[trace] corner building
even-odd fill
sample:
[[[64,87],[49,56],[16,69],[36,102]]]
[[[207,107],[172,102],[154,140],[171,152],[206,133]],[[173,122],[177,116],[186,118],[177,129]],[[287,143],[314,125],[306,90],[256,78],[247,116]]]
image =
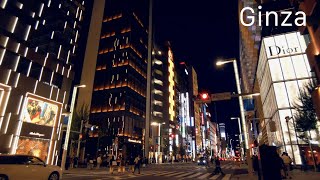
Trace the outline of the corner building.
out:
[[[77,61],[73,61],[76,51],[80,27],[84,10],[84,5],[85,1],[81,0],[68,1],[60,0],[0,0],[0,7],[0,113],[0,154],[29,154],[39,157],[48,164],[57,164],[58,158],[58,152],[61,141],[62,113],[68,111],[69,94],[74,75],[73,64]]]
[[[307,56],[305,51],[309,42],[308,36],[304,36],[297,32],[287,33],[263,38],[257,71],[257,80],[260,86],[261,99],[263,107],[263,112],[266,118],[262,126],[265,126],[267,131],[269,145],[276,146],[280,152],[287,152],[295,164],[301,164],[302,151],[304,150],[306,156],[308,157],[307,151],[308,145],[298,137],[298,134],[295,129],[296,125],[296,121],[293,117],[287,124],[285,116],[294,117],[295,112],[294,105],[299,102],[298,98],[305,87],[314,77],[311,71]],[[316,140],[316,133],[311,130],[311,138]]]
[[[130,149],[136,151],[133,153],[141,153],[145,125],[146,109],[146,90],[147,58],[147,42],[148,34],[147,30],[148,8],[148,1],[142,0],[138,1],[122,0],[106,0],[105,5],[98,53],[96,67],[91,105],[90,124],[98,125],[103,135],[111,139],[118,137],[119,145],[120,149],[124,144]]]

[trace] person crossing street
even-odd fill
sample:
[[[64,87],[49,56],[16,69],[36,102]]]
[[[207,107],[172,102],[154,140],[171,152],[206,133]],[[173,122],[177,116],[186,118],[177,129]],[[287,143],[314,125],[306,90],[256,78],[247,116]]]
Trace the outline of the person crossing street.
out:
[[[217,158],[216,156],[215,163],[216,167],[213,173],[211,173],[215,175],[221,173],[223,176],[224,174],[221,168],[221,163],[218,156]]]
[[[132,173],[134,174],[137,168],[138,170],[138,174],[140,174],[140,171],[141,159],[139,154],[135,159],[134,162],[135,163],[134,167],[134,171]]]

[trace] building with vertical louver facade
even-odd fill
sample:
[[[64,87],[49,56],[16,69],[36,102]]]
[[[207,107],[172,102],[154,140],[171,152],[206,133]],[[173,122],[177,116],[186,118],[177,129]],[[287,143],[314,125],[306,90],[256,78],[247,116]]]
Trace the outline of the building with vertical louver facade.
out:
[[[73,64],[78,42],[80,29],[83,16],[85,1],[81,0],[68,1],[64,0],[0,0],[0,102],[0,153],[9,154],[31,154],[39,157],[44,160],[49,164],[56,164],[58,159],[58,152],[61,142],[62,113],[67,111],[69,98],[69,94],[74,74]]]

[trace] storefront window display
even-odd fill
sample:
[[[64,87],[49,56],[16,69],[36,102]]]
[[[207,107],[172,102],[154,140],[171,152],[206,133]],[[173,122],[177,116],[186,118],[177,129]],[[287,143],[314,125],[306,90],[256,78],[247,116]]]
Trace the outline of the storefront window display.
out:
[[[26,154],[35,156],[40,158],[45,161],[47,160],[49,145],[49,140],[42,139],[38,138],[20,137],[19,139],[18,146],[16,153],[17,154]]]

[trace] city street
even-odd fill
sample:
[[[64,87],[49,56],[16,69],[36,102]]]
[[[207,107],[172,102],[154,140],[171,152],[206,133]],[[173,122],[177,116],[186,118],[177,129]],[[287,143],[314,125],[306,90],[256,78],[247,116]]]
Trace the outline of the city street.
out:
[[[127,172],[121,174],[115,171],[114,174],[110,174],[108,169],[104,167],[99,170],[91,170],[80,168],[82,169],[73,169],[69,170],[63,175],[63,179],[93,179],[97,180],[112,179],[154,179],[152,180],[161,179],[209,179],[226,180],[230,179],[234,175],[248,173],[245,166],[238,167],[234,162],[230,161],[222,162],[222,169],[225,175],[212,175],[214,168],[212,165],[208,168],[204,166],[199,166],[195,163],[183,163],[165,164],[157,165],[159,164],[150,165],[147,167],[141,169],[141,174],[134,174]]]

